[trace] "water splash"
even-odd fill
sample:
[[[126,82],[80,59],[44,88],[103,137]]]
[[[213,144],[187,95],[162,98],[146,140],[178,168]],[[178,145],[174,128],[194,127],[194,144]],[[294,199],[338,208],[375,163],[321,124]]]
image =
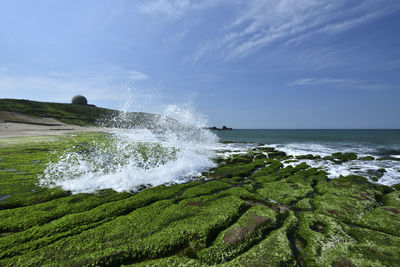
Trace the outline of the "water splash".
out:
[[[94,192],[98,190],[110,188],[116,191],[136,191],[146,186],[154,186],[162,184],[180,183],[185,182],[214,166],[211,159],[214,155],[214,149],[218,141],[218,137],[204,128],[206,122],[205,118],[196,114],[185,106],[167,105],[162,114],[151,118],[149,123],[153,127],[141,127],[127,128],[127,120],[133,120],[128,112],[123,112],[116,118],[111,118],[116,122],[121,123],[126,127],[110,129],[109,135],[93,140],[83,147],[72,146],[55,162],[49,163],[40,180],[41,186],[60,187],[73,193]],[[126,104],[124,110],[128,109]]]

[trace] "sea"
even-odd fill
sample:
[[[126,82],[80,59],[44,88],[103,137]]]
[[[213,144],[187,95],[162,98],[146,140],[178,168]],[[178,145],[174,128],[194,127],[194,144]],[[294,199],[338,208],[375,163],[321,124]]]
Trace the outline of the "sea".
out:
[[[323,157],[338,152],[353,152],[357,153],[359,157],[371,156],[377,159],[385,158],[385,160],[375,160],[371,161],[359,160],[350,161],[342,164],[336,164],[328,161],[320,160],[300,160],[314,167],[319,167],[325,169],[328,173],[330,178],[334,179],[342,175],[344,176],[353,174],[357,175],[361,175],[369,179],[373,182],[388,185],[400,183],[400,129],[389,130],[373,129],[368,130],[360,129],[283,129],[238,129],[229,131],[212,131],[219,137],[220,141],[233,141],[238,143],[226,144],[230,149],[239,153],[257,145],[270,146],[294,156],[311,154]]]

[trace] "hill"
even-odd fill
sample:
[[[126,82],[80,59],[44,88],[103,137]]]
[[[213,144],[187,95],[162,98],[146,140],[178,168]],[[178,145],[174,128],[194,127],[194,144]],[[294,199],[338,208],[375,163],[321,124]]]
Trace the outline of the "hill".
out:
[[[177,121],[162,115],[139,112],[124,112],[116,110],[98,107],[91,105],[79,105],[63,103],[43,102],[18,99],[0,99],[0,111],[9,112],[6,114],[14,113],[26,115],[32,118],[52,118],[63,123],[82,126],[100,126],[107,127],[130,128],[140,127],[151,128],[155,128],[176,127]],[[20,121],[16,120],[16,116],[8,116],[2,120],[10,122],[21,122],[30,123],[26,121]],[[35,122],[30,122],[31,123],[35,124]]]

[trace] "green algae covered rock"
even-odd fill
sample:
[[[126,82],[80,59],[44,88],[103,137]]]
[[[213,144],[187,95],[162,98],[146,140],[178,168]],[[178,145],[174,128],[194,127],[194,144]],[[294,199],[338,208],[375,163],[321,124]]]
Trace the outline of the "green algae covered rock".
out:
[[[313,190],[311,186],[305,185],[298,183],[289,183],[285,181],[281,180],[282,181],[272,182],[264,184],[263,188],[257,190],[256,192],[263,197],[268,199],[272,199],[277,202],[285,204],[289,204],[293,202],[306,196],[307,194],[312,192]]]
[[[4,171],[0,172],[0,266],[216,266],[397,266],[400,261],[400,188],[373,184],[363,177],[352,175],[329,180],[326,172],[303,163],[291,162],[289,166],[282,163],[290,157],[272,148],[258,147],[248,152],[217,160],[219,165],[204,175],[182,184],[163,185],[144,189],[139,192],[116,192],[112,190],[103,190],[93,194],[72,194],[57,188],[51,189],[39,186],[36,181],[47,163],[55,157],[71,144],[70,138],[61,138],[52,142],[0,148],[0,165]],[[101,134],[92,133],[75,136],[74,144],[78,143],[77,149],[85,149],[87,141],[94,138],[102,138]],[[356,159],[357,155],[350,153],[334,153],[328,160],[339,163]],[[297,159],[308,159],[319,160],[319,156],[307,155]]]
[[[352,241],[352,239],[346,232],[346,225],[337,221],[331,217],[312,212],[305,212],[300,214],[299,218],[300,222],[299,229],[297,235],[304,241],[305,247],[300,253],[300,258],[304,264],[314,266],[322,265],[322,262],[330,250],[335,249],[342,245]]]
[[[372,210],[360,218],[355,222],[359,225],[385,233],[393,235],[400,236],[400,206],[383,206]]]
[[[387,206],[393,206],[400,207],[400,191],[395,191],[390,193],[389,193],[383,196],[381,200],[384,205]]]
[[[297,159],[311,159],[309,160],[319,159],[322,157],[318,155],[316,156],[315,156],[311,154],[306,154],[308,155],[299,155],[294,157]]]
[[[263,234],[277,225],[277,213],[273,210],[263,205],[255,205],[247,210],[239,219],[238,221],[220,233],[211,246],[198,252],[198,257],[204,262],[209,264],[220,263],[231,260],[250,248],[256,243],[263,239]]]
[[[303,198],[297,202],[295,206],[296,209],[305,210],[305,211],[312,210],[313,208],[310,201],[311,201],[311,200],[307,198]]]
[[[213,169],[209,171],[209,176],[217,179],[226,178],[230,178],[236,176],[244,177],[249,176],[250,176],[253,171],[260,167],[262,167],[266,165],[267,161],[263,159],[258,159],[248,163],[247,163],[239,162],[241,163],[223,165]]]
[[[357,154],[355,153],[346,153],[336,152],[338,153],[334,153],[330,156],[326,157],[323,158],[331,161],[339,164],[345,162],[358,159],[357,158]]]
[[[400,183],[398,184],[396,184],[392,186],[394,189],[400,191]]]
[[[358,176],[347,176],[332,180],[329,182],[322,182],[315,187],[319,194],[314,197],[313,204],[318,212],[343,220],[350,223],[354,223],[358,219],[371,210],[378,206],[378,202],[376,198],[379,194],[379,192],[375,190],[375,186],[367,181],[365,178]]]
[[[298,220],[291,210],[280,228],[269,233],[267,237],[256,245],[230,262],[224,264],[227,266],[297,266],[295,256],[291,248],[291,244],[288,238],[288,234],[296,227]]]
[[[364,157],[360,157],[359,160],[370,161],[372,161],[376,159],[372,156],[366,156]]]

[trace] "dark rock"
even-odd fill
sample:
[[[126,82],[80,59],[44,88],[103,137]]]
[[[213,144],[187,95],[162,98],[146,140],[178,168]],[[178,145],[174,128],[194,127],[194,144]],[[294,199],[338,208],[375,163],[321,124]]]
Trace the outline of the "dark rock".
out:
[[[400,158],[397,158],[389,156],[384,156],[386,157],[382,157],[376,160],[379,160],[377,161],[389,160],[396,161],[400,161]]]

